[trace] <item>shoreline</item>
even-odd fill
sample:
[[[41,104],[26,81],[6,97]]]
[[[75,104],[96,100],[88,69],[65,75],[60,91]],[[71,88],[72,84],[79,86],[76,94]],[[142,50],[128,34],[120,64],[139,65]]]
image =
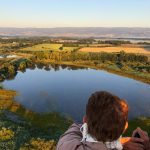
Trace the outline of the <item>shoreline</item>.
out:
[[[44,65],[52,64],[61,65],[65,65],[79,67],[83,67],[98,70],[102,70],[107,72],[110,73],[124,77],[125,77],[150,85],[150,73],[148,73],[136,71],[125,70],[125,71],[118,68],[113,64],[105,63],[98,64],[94,64],[94,62],[84,61],[74,61],[76,62],[68,61],[63,61],[45,60],[33,60],[35,61],[28,59],[22,59],[19,63],[17,70],[14,70],[13,74],[10,74],[11,79],[12,79],[17,75],[17,71],[20,70],[24,70],[28,68],[32,67],[37,64],[40,63]],[[6,77],[8,76],[4,77],[5,75],[1,74],[3,75],[0,75],[0,83],[4,83],[2,82],[6,80],[8,79],[10,79]],[[15,66],[15,62],[14,64],[10,64],[12,65]],[[17,60],[16,63],[18,63]],[[27,62],[28,64],[28,65],[26,64]]]
[[[112,73],[116,75],[121,75],[119,76],[125,77],[136,80],[137,81],[142,82],[146,84],[150,85],[150,79],[143,78],[132,73],[129,73],[117,70],[111,69],[110,68],[97,66],[83,64],[86,62],[76,63],[74,63],[70,61],[71,62],[66,62],[60,61],[62,62],[50,61],[35,61],[35,63],[44,63],[46,65],[48,63],[60,65],[66,65],[78,67],[83,67],[97,70],[101,70],[105,71],[109,73]],[[134,73],[138,73],[140,72],[136,72]]]

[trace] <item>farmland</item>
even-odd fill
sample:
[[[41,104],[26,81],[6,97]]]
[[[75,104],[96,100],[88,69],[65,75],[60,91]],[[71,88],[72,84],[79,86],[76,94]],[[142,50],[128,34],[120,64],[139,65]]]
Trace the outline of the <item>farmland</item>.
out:
[[[123,46],[114,46],[116,47],[112,46],[114,47],[85,47],[80,49],[81,52],[107,52],[111,53],[112,52],[116,52],[125,51],[127,53],[131,53],[146,54],[150,54],[150,51],[147,49],[143,47],[131,47],[125,46],[127,47]]]
[[[124,44],[116,46],[112,44],[79,44],[67,46],[62,43],[61,44],[51,43],[45,43],[41,44],[36,44],[32,46],[26,47],[25,47],[18,49],[18,52],[36,52],[41,51],[45,52],[52,51],[59,51],[70,52],[75,50],[81,52],[88,52],[86,53],[93,52],[97,53],[101,52],[114,53],[118,52],[123,51],[127,53],[143,54],[148,56],[150,59],[150,48],[149,46],[134,44]]]
[[[51,51],[49,50],[56,51],[60,50],[71,51],[73,50],[77,47],[63,47],[63,44],[38,44],[31,47],[28,47],[20,49],[22,51]]]

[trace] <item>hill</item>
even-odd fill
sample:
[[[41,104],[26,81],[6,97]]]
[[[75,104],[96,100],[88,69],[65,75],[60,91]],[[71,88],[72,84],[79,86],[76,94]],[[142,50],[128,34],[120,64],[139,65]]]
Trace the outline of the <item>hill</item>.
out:
[[[40,36],[59,37],[96,37],[113,38],[150,38],[150,28],[136,28],[118,27],[109,28],[99,27],[64,27],[62,28],[0,28],[0,36]]]

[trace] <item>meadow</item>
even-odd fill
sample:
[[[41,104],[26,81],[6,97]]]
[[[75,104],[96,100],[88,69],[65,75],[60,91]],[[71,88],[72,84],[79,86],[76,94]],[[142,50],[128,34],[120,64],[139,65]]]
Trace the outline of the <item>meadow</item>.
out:
[[[85,47],[80,49],[79,51],[84,52],[110,52],[108,53],[116,52],[125,51],[126,53],[130,53],[143,54],[147,54],[145,55],[150,54],[150,51],[143,47],[137,47],[123,46],[113,46],[111,47]]]
[[[63,47],[63,44],[38,44],[36,45],[35,45],[31,47],[22,48],[19,50],[24,51],[59,51],[57,50],[71,51],[77,48],[78,47]]]

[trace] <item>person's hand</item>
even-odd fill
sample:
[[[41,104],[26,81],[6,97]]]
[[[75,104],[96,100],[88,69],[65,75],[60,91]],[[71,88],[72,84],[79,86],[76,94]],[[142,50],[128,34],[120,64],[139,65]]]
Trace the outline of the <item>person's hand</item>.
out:
[[[133,132],[133,136],[132,134],[133,137],[138,131],[139,136],[140,134],[141,139],[145,140],[144,141],[143,143],[145,150],[150,150],[150,140],[147,132],[146,132],[139,128],[138,128]]]
[[[123,146],[123,150],[144,150],[144,148],[143,144],[140,144],[144,142],[144,140],[139,138],[132,137],[130,138],[123,138],[122,137],[121,142]]]

